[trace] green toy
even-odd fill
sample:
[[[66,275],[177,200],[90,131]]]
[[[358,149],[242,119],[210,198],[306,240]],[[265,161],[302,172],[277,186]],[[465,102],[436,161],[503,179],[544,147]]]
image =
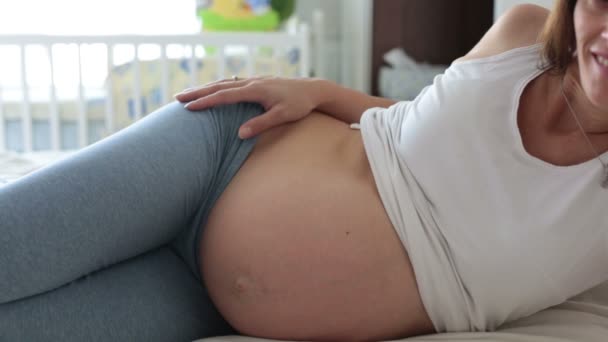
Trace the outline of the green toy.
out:
[[[267,31],[276,30],[282,22],[292,15],[295,7],[295,0],[199,0],[197,14],[202,19],[203,30],[210,31]]]
[[[286,20],[292,15],[295,10],[295,0],[271,0],[271,5],[272,9],[276,11],[279,15],[279,18],[280,22],[284,22]]]

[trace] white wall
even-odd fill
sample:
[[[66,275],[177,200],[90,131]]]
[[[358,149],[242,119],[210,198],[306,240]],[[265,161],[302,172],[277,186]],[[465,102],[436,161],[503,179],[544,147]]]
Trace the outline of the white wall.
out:
[[[554,3],[554,0],[495,0],[494,13],[494,19],[498,18],[502,13],[512,6],[518,4],[527,3],[531,3],[546,7],[551,9]]]
[[[343,6],[343,13],[342,30],[343,34],[342,51],[343,56],[342,65],[342,84],[349,87],[363,92],[370,93],[371,89],[371,71],[372,49],[372,24],[373,0],[342,0]]]
[[[342,1],[338,0],[297,0],[296,13],[299,19],[309,23],[313,23],[313,12],[316,8],[322,10],[325,16],[324,25],[325,34],[324,41],[325,50],[324,53],[326,62],[324,68],[326,75],[324,77],[341,83],[342,74],[340,66],[342,52],[341,51],[343,38],[342,31]]]
[[[308,22],[312,22],[312,13],[315,8],[323,10],[325,17],[325,55],[326,63],[325,67],[326,77],[348,87],[369,93],[371,86],[370,78],[371,72],[371,36],[372,0],[298,0],[296,11],[298,17]]]

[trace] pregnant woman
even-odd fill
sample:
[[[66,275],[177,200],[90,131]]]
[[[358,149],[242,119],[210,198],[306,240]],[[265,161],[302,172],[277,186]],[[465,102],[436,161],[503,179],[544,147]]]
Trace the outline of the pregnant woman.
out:
[[[559,1],[553,13],[532,5],[516,6],[500,19],[468,55],[460,59],[413,101],[396,103],[349,90],[324,80],[263,78],[225,80],[181,93],[175,102],[77,154],[0,188],[0,340],[125,340],[174,341],[236,333],[277,339],[327,341],[376,341],[436,332],[489,330],[561,302],[608,279],[605,229],[608,225],[605,213],[608,139],[608,2],[600,0]]]

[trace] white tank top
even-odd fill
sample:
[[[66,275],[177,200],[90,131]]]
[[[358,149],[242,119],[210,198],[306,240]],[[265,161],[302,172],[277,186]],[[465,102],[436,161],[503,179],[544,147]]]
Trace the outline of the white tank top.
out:
[[[500,325],[559,303],[608,279],[608,255],[606,241],[608,225],[608,190],[601,188],[602,167],[597,159],[566,167],[553,165],[528,154],[524,148],[517,124],[519,99],[526,85],[544,71],[539,68],[541,44],[516,49],[491,57],[454,63],[413,101],[398,103],[387,109],[373,108],[366,111],[360,120],[363,140],[380,195],[387,212],[410,257],[416,276],[422,300],[438,332],[494,330]],[[608,162],[608,152],[601,157]]]

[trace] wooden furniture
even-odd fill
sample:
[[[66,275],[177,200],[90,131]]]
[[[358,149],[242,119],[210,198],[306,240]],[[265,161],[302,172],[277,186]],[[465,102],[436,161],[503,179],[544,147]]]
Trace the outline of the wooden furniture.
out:
[[[402,47],[411,56],[418,61],[425,61],[436,64],[449,64],[455,59],[465,54],[474,46],[493,23],[493,1],[489,0],[374,0],[373,17],[372,93],[378,95],[378,69],[383,63],[382,57],[389,50],[396,47]]]

